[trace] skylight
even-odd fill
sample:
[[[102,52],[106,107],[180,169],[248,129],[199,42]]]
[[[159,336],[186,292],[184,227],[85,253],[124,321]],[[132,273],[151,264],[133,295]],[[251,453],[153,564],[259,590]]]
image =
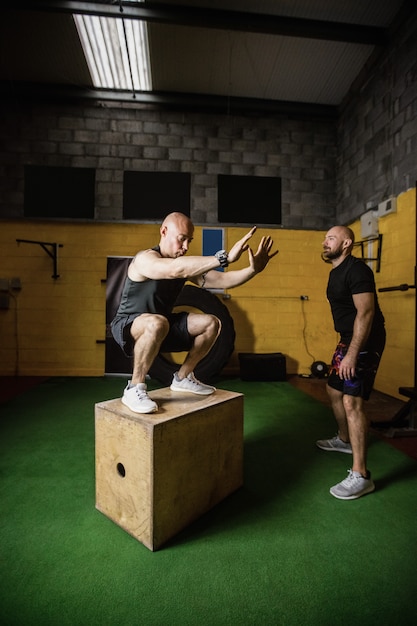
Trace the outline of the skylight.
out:
[[[74,18],[84,51],[94,86],[98,88],[106,88],[119,90],[144,91],[151,91],[151,80],[148,41],[146,23],[138,20],[74,14]]]

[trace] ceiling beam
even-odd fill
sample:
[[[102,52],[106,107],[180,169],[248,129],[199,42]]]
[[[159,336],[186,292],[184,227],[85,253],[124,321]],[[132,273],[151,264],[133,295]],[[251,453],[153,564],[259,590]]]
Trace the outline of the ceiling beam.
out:
[[[80,0],[20,0],[13,6],[14,10],[26,10],[72,14],[76,13],[89,15],[142,20],[148,22],[227,30],[316,39],[373,45],[385,45],[389,40],[389,29],[363,25],[317,20],[313,20],[257,13],[213,9],[160,3],[142,4],[134,4],[127,2],[116,2],[112,4],[101,2],[88,2]]]
[[[203,94],[164,92],[139,92],[94,88],[88,88],[65,85],[52,85],[19,81],[0,81],[0,94],[3,100],[15,103],[22,99],[67,101],[88,101],[115,102],[129,104],[156,106],[160,108],[187,110],[191,112],[204,111],[227,115],[249,114],[283,115],[330,119],[337,119],[339,109],[335,106],[309,103],[259,99],[255,98],[232,97]]]

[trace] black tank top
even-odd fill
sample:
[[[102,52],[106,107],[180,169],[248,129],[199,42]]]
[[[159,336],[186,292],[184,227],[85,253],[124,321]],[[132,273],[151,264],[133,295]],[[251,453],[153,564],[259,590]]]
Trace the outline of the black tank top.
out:
[[[116,316],[121,316],[133,314],[152,313],[166,316],[171,313],[177,298],[185,282],[185,279],[171,279],[153,280],[149,279],[141,282],[133,281],[127,275],[124,285],[119,306]],[[159,252],[159,246],[152,248]]]

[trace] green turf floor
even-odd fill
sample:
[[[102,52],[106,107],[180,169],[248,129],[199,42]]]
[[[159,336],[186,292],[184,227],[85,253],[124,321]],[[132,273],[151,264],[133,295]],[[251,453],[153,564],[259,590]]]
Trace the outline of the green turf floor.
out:
[[[314,440],[335,434],[335,426],[329,409],[287,383],[245,383],[238,379],[219,379],[218,387],[245,394],[244,486],[174,538],[157,552],[152,552],[95,509],[94,444],[94,403],[120,396],[125,381],[118,378],[52,378],[0,406],[1,426],[0,486],[1,518],[1,625],[82,626],[221,626],[225,625],[296,626],[409,626],[417,624],[417,463],[379,439],[370,439],[369,462],[377,491],[356,501],[340,501],[329,495],[329,487],[345,477],[351,458],[345,454],[329,454],[316,448]]]

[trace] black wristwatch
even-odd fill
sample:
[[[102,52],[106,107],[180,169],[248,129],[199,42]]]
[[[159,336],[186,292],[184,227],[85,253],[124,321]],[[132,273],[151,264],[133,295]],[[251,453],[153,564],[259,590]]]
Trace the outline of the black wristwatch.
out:
[[[225,268],[229,266],[228,257],[228,253],[224,250],[220,250],[216,252],[214,256],[216,257],[219,262],[221,267]]]

